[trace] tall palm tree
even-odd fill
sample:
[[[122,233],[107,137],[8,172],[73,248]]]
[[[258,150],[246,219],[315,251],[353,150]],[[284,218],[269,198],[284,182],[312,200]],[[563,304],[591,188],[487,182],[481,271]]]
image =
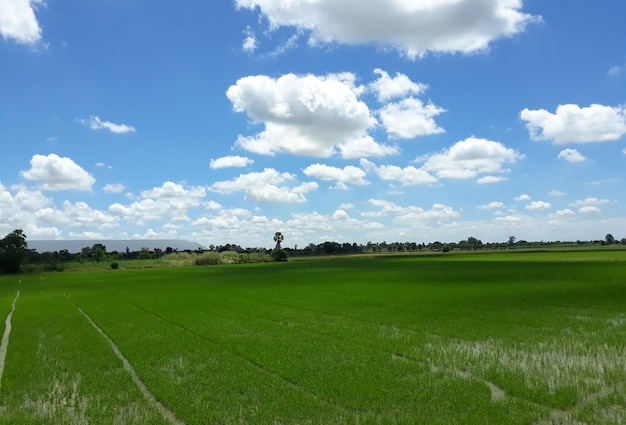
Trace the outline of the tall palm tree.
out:
[[[282,233],[280,232],[276,232],[273,238],[273,239],[276,244],[276,249],[281,249],[281,243],[284,239],[284,237]]]

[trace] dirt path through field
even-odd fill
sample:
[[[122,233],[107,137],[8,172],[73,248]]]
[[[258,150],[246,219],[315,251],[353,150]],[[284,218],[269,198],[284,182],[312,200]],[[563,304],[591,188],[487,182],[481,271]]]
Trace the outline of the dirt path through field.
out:
[[[181,420],[166,406],[157,400],[138,375],[130,363],[125,357],[114,342],[93,320],[87,313],[78,306],[77,307],[79,311],[90,323],[94,328],[109,344],[118,358],[122,361],[124,369],[128,372],[132,379],[144,396],[153,406],[157,408],[164,418],[172,425],[185,425],[185,423]]]
[[[5,322],[5,328],[0,345],[0,389],[1,387],[2,379],[4,368],[6,356],[8,348],[9,338],[11,332],[12,326],[11,322],[12,316],[15,310],[17,300],[20,294],[19,289],[13,301],[11,310],[7,316]]]

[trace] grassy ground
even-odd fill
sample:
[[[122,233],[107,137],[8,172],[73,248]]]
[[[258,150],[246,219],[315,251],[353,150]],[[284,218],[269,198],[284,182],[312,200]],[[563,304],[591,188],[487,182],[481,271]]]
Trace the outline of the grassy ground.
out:
[[[132,270],[117,270],[0,277],[0,311],[8,313],[19,289],[0,392],[0,424],[162,424],[504,424],[626,424],[626,251],[591,251],[331,258],[287,263]],[[143,393],[132,373],[150,394]]]

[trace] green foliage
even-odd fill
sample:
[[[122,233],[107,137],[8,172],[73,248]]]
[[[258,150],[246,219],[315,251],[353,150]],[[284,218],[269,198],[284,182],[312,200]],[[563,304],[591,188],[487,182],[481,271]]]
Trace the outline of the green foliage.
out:
[[[111,269],[115,270],[119,268],[119,263],[117,262],[112,262],[110,265]]]
[[[288,257],[286,251],[279,248],[276,248],[272,251],[271,256],[274,262],[280,262],[287,261]]]
[[[0,240],[0,271],[8,274],[17,273],[20,271],[20,266],[28,254],[27,247],[26,236],[21,229],[16,229]]]
[[[198,266],[216,265],[220,264],[220,257],[219,253],[215,252],[206,252],[195,258],[194,264]]]
[[[241,254],[238,253],[233,251],[224,251],[219,254],[219,260],[220,264],[241,264],[242,262]]]

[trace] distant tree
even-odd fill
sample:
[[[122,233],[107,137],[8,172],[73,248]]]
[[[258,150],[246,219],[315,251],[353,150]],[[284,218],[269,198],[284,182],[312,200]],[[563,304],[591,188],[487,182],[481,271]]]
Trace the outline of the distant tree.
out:
[[[97,262],[100,262],[105,260],[107,256],[107,251],[106,246],[100,243],[95,243],[92,247],[90,251],[90,258]]]
[[[609,233],[605,236],[605,243],[608,245],[612,245],[616,243],[616,241],[613,235]]]
[[[284,240],[284,235],[280,232],[276,232],[273,238],[273,239],[276,244],[275,249],[281,249],[281,244]]]
[[[467,243],[472,250],[477,249],[481,249],[483,244],[482,241],[474,237],[468,237],[467,242]]]
[[[21,229],[16,229],[0,240],[0,269],[5,273],[18,273],[22,262],[26,257],[28,252],[27,247],[26,236]]]
[[[508,241],[508,243],[509,247],[513,246],[515,244],[516,238],[515,236],[509,236]]]
[[[138,258],[141,260],[145,260],[153,258],[152,257],[152,253],[150,249],[146,247],[142,247],[138,254]]]
[[[622,238],[620,241],[621,246],[622,245],[626,245],[626,238]]]

